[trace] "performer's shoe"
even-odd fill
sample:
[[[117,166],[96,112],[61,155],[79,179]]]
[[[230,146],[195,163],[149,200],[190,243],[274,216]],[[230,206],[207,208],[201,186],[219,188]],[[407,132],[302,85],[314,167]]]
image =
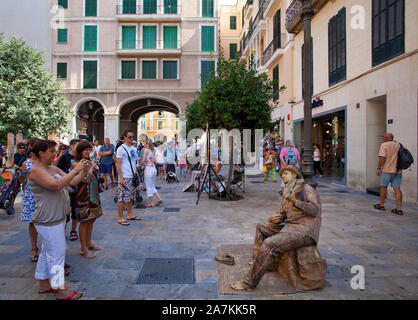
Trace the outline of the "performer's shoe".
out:
[[[240,280],[240,281],[232,283],[230,285],[232,289],[241,291],[245,290],[247,291],[251,291],[256,288],[250,286],[246,281],[242,280]]]
[[[235,264],[234,257],[229,255],[230,254],[226,254],[223,256],[219,256],[219,255],[215,257],[215,260],[221,263],[223,263],[229,265],[233,265]]]

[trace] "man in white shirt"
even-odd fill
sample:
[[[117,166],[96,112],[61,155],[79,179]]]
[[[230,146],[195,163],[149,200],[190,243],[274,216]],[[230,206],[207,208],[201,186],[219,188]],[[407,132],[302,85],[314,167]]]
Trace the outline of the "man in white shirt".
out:
[[[101,146],[98,139],[97,138],[94,142],[93,152],[95,153],[95,158],[97,162],[98,164],[100,160],[100,156],[99,154]]]
[[[142,220],[138,217],[133,217],[132,210],[133,201],[135,198],[135,194],[136,188],[133,184],[133,179],[136,172],[136,167],[138,159],[137,150],[132,144],[134,138],[134,134],[132,130],[126,129],[123,134],[124,143],[117,149],[116,156],[116,168],[119,176],[118,185],[118,200],[117,204],[118,210],[118,223],[124,226],[128,226],[129,224],[128,220]],[[126,204],[127,214],[127,220],[124,220],[123,214],[124,204]]]

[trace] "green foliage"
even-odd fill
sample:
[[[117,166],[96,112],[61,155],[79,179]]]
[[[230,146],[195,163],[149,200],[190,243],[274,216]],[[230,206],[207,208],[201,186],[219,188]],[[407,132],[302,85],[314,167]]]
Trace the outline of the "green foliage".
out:
[[[263,129],[267,130],[271,124],[271,114],[275,106],[273,102],[273,81],[271,81],[266,73],[257,74],[253,59],[251,59],[248,67],[243,64],[239,64],[237,60],[226,60],[221,50],[217,65],[216,72],[212,72],[205,83],[204,87],[198,94],[198,98],[192,103],[187,105],[186,113],[187,125],[187,131],[194,128],[202,128],[204,131],[208,122],[211,129],[219,129],[223,128],[230,130],[235,128],[240,129]],[[282,91],[286,88],[282,86],[278,91]]]
[[[21,39],[12,38],[9,42],[3,42],[3,35],[0,34],[0,138],[3,144],[7,133],[23,133],[24,137],[41,137],[45,138],[52,133],[59,135],[69,132],[68,124],[71,119],[72,113],[69,108],[69,102],[61,91],[61,83],[54,79],[52,75],[44,68],[44,61],[41,53],[30,47]]]

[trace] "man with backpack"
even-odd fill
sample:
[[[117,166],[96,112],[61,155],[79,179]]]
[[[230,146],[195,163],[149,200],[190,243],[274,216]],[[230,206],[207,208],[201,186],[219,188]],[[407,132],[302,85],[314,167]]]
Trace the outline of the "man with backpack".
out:
[[[288,140],[286,140],[285,147],[281,149],[280,158],[281,164],[281,168],[283,168],[287,166],[287,165],[291,165],[295,166],[299,168],[300,156],[299,152],[295,146],[294,145],[292,141]]]
[[[404,148],[401,144],[393,140],[393,134],[387,132],[383,137],[383,142],[381,145],[379,152],[379,160],[376,174],[381,177],[380,180],[380,203],[374,205],[374,208],[383,211],[385,210],[384,204],[387,193],[387,188],[390,182],[394,190],[397,203],[397,208],[390,211],[393,213],[399,215],[403,215],[403,212],[401,208],[402,204],[402,193],[400,189],[402,178],[402,169],[406,169],[413,163],[413,159],[408,150]]]

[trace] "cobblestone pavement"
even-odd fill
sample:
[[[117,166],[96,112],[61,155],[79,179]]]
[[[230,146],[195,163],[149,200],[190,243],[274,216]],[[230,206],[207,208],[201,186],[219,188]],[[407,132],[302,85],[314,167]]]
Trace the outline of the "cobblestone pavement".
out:
[[[79,242],[69,242],[69,225],[66,232],[68,241],[67,260],[72,266],[70,276],[66,277],[68,288],[84,291],[84,299],[116,298],[121,299],[418,299],[418,207],[404,206],[404,216],[396,216],[389,211],[396,206],[393,201],[387,201],[385,213],[371,208],[378,201],[377,197],[345,188],[340,186],[319,181],[319,191],[323,208],[319,250],[328,263],[327,281],[332,285],[321,290],[297,294],[260,296],[223,295],[218,292],[218,266],[214,259],[219,244],[252,244],[256,223],[265,221],[279,206],[278,192],[280,184],[271,182],[263,183],[261,177],[247,177],[245,199],[231,202],[209,200],[206,194],[202,194],[200,202],[196,207],[196,194],[181,192],[186,180],[169,185],[159,180],[157,185],[165,203],[160,207],[133,210],[135,214],[141,217],[143,221],[132,221],[128,228],[117,224],[117,213],[113,198],[114,189],[102,194],[103,215],[94,225],[93,240],[104,249],[97,252],[97,258],[88,260],[79,255]],[[34,277],[35,263],[29,262],[30,248],[27,225],[20,223],[20,197],[16,203],[16,214],[10,217],[0,212],[0,299],[54,299],[54,295],[37,294],[38,284]],[[195,284],[150,285],[135,284],[147,257],[158,258],[195,258]],[[366,275],[365,290],[351,290],[350,281],[353,276],[350,272],[353,265],[363,265]],[[164,212],[164,208],[180,208],[180,212]]]

